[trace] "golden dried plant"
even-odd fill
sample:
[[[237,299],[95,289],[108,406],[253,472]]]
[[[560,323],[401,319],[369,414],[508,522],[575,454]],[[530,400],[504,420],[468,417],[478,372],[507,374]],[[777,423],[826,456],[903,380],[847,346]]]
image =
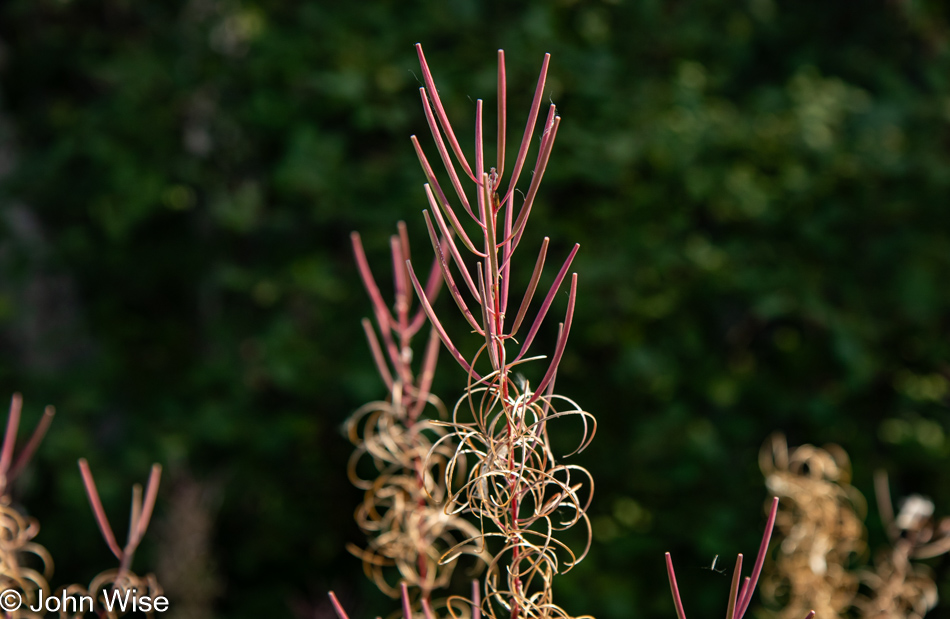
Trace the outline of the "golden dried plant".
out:
[[[593,492],[593,481],[587,469],[574,465],[557,464],[547,439],[547,422],[567,416],[581,416],[586,428],[574,453],[581,451],[589,444],[596,426],[592,416],[567,398],[550,394],[535,398],[524,382],[520,390],[515,381],[509,381],[505,390],[497,381],[499,373],[494,371],[487,386],[471,385],[454,409],[451,425],[459,441],[448,468],[449,493],[459,512],[471,513],[478,518],[481,538],[500,538],[504,543],[490,564],[485,581],[486,596],[514,614],[526,617],[568,616],[553,600],[552,579],[556,574],[566,572],[584,557],[590,546],[590,525],[586,514]],[[587,543],[579,554],[554,536],[579,523],[586,528]],[[460,469],[471,470],[462,484],[452,483]],[[444,558],[450,562],[464,550],[461,545]],[[467,544],[477,543],[476,537]]]
[[[774,603],[786,602],[778,618],[797,617],[805,606],[816,608],[820,617],[858,616],[864,619],[921,619],[937,602],[937,589],[929,568],[910,560],[931,558],[950,551],[950,518],[934,521],[934,504],[918,494],[905,498],[895,518],[886,476],[882,471],[875,475],[875,488],[880,514],[891,545],[875,555],[873,566],[859,567],[867,558],[866,530],[863,524],[866,508],[864,497],[850,485],[851,467],[847,453],[835,444],[821,449],[806,444],[789,452],[784,436],[776,434],[767,441],[760,452],[760,465],[770,490],[783,498],[776,524],[784,538],[776,553],[774,571],[764,580],[763,591]]]
[[[829,445],[822,449],[809,445],[803,445],[789,452],[785,437],[775,433],[764,444],[759,456],[760,467],[766,479],[767,489],[781,499],[776,525],[782,539],[776,554],[774,569],[763,581],[762,590],[765,597],[773,601],[784,601],[784,609],[777,615],[782,619],[799,618],[809,609],[814,609],[819,617],[835,617],[843,615],[851,606],[858,587],[859,577],[847,567],[866,552],[864,520],[866,504],[861,494],[850,485],[851,469],[847,453],[837,445]]]
[[[875,473],[875,491],[883,524],[891,543],[891,547],[877,554],[872,568],[863,569],[859,573],[861,581],[868,591],[857,596],[854,603],[862,619],[920,619],[937,604],[937,588],[930,570],[925,565],[911,563],[911,559],[926,559],[950,552],[950,518],[944,517],[938,523],[934,518],[934,503],[919,495],[911,495],[902,501],[900,510],[895,518],[887,477],[883,470]]]
[[[27,605],[32,604],[36,599],[38,591],[49,591],[48,579],[52,576],[53,563],[52,558],[44,547],[33,541],[39,531],[39,524],[35,518],[28,518],[9,505],[0,505],[0,590],[16,589],[25,593]],[[37,560],[42,566],[41,571],[26,566]]]
[[[370,539],[366,549],[350,545],[350,551],[362,558],[365,572],[384,593],[396,598],[400,593],[399,582],[419,590],[421,599],[429,603],[433,591],[446,587],[451,579],[455,564],[438,561],[445,551],[456,546],[459,541],[477,536],[477,529],[467,521],[447,511],[445,487],[441,480],[453,450],[453,443],[443,441],[433,450],[434,443],[446,437],[446,430],[434,425],[427,415],[446,417],[445,406],[430,390],[436,364],[439,342],[435,330],[431,331],[418,374],[411,367],[413,354],[412,339],[426,322],[421,308],[410,318],[411,301],[406,265],[409,255],[409,243],[405,225],[399,222],[397,235],[391,237],[395,290],[394,312],[386,306],[367,262],[359,235],[354,232],[351,237],[355,256],[364,285],[370,296],[382,345],[370,320],[363,319],[363,325],[378,372],[389,392],[385,401],[370,402],[353,413],[346,423],[347,434],[356,447],[348,467],[350,481],[366,492],[355,514],[357,523]],[[430,296],[435,296],[441,283],[441,274],[433,264],[427,287]],[[361,462],[367,459],[373,464],[374,474],[367,478],[360,475]]]
[[[396,317],[389,312],[373,280],[357,234],[353,239],[360,271],[374,306],[377,322],[394,374],[390,370],[371,324],[363,321],[376,364],[391,393],[386,402],[367,405],[350,421],[351,436],[358,445],[356,459],[368,454],[382,474],[376,481],[353,479],[367,488],[367,497],[356,516],[365,530],[380,529],[379,535],[363,556],[371,577],[380,578],[374,568],[382,557],[398,565],[404,580],[416,585],[434,568],[446,573],[461,554],[484,554],[488,545],[497,540],[484,582],[484,599],[477,588],[470,599],[451,597],[447,606],[450,615],[467,606],[473,615],[504,613],[506,617],[568,617],[553,601],[552,578],[579,562],[590,548],[591,530],[586,512],[593,492],[593,480],[584,468],[558,464],[548,443],[548,421],[570,417],[580,418],[583,428],[575,454],[588,446],[596,430],[596,420],[572,401],[554,394],[554,382],[570,329],[578,281],[572,275],[565,322],[560,326],[552,360],[536,386],[514,376],[515,367],[533,360],[525,356],[558,292],[579,246],[573,247],[532,322],[524,322],[543,270],[549,240],[545,237],[517,314],[508,311],[512,263],[545,170],[560,120],[553,104],[543,125],[536,166],[521,205],[516,210],[517,186],[538,121],[549,59],[546,54],[508,189],[500,189],[505,166],[506,118],[506,77],[503,51],[498,51],[497,165],[485,172],[481,99],[476,102],[475,157],[473,167],[464,155],[444,109],[420,45],[416,46],[425,85],[420,90],[425,117],[461,208],[475,223],[479,249],[465,230],[415,136],[411,140],[428,182],[423,186],[431,209],[423,212],[436,259],[424,288],[412,268],[404,226],[392,240],[396,295]],[[468,384],[448,421],[433,420],[416,430],[417,412],[427,405],[442,406],[427,393],[439,340],[468,374]],[[486,341],[470,361],[462,355],[434,312],[432,302],[441,279],[472,329]],[[447,541],[440,528],[426,536],[402,525],[404,516],[437,507],[442,514],[429,513],[423,521],[449,524],[462,538],[440,554],[433,553],[434,541]],[[428,317],[433,331],[418,385],[408,372],[408,340]],[[579,553],[554,537],[556,533],[581,523],[585,529],[587,542]],[[469,198],[448,149],[476,187],[474,200]],[[509,355],[505,345],[513,343],[522,324],[531,324],[516,355]],[[408,319],[408,281],[415,292],[423,311]],[[475,256],[474,265],[462,257],[454,237]],[[407,500],[418,487],[426,493],[426,502]],[[423,460],[418,459],[421,436],[428,442]],[[458,289],[453,270],[466,286],[468,298]],[[477,518],[477,528],[460,518],[465,513]],[[432,614],[424,590],[422,611]],[[427,571],[414,567],[412,558]]]

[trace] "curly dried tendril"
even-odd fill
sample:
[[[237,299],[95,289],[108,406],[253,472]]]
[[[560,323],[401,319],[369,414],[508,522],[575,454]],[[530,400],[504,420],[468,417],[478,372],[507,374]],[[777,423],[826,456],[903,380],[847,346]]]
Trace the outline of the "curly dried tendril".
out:
[[[573,418],[581,420],[583,429],[573,454],[585,450],[596,432],[596,419],[570,399],[554,395],[536,396],[525,381],[503,378],[496,372],[472,383],[454,408],[451,421],[433,423],[454,430],[434,444],[426,461],[427,468],[442,455],[450,437],[458,441],[446,467],[447,502],[458,512],[470,513],[479,521],[478,535],[460,542],[440,559],[446,565],[463,552],[485,540],[498,539],[503,544],[489,564],[484,583],[484,611],[494,618],[500,609],[509,614],[516,608],[521,617],[568,617],[553,601],[552,582],[554,575],[568,571],[589,552],[592,531],[587,513],[593,492],[593,478],[583,467],[556,463],[547,437],[548,422]],[[586,543],[579,551],[556,539],[555,534],[580,524],[585,529]]]
[[[44,547],[32,541],[39,532],[39,524],[35,519],[25,517],[10,506],[0,504],[0,589],[16,589],[24,593],[27,601],[32,602],[40,590],[49,591],[48,581],[53,571],[53,559]]]
[[[349,472],[351,483],[365,490],[364,499],[354,514],[357,524],[371,537],[366,548],[350,547],[350,551],[362,559],[365,572],[382,591],[394,597],[399,595],[398,582],[404,582],[426,593],[448,586],[455,565],[443,565],[438,561],[446,548],[456,547],[461,540],[477,537],[479,531],[466,520],[446,513],[444,485],[434,483],[441,478],[452,451],[451,445],[443,440],[434,452],[431,437],[437,440],[444,438],[447,432],[426,418],[407,426],[406,409],[389,402],[373,402],[356,411],[347,423],[348,434],[357,447],[350,461]],[[375,478],[365,479],[359,475],[360,462],[368,458],[378,473]],[[445,412],[440,401],[429,395],[432,406]],[[480,548],[467,549],[473,554],[480,554]]]
[[[436,364],[439,337],[432,331],[418,373],[414,372],[412,338],[425,321],[421,309],[411,318],[405,262],[409,255],[409,243],[404,224],[399,223],[398,234],[391,237],[396,301],[392,311],[385,305],[368,265],[359,235],[354,233],[351,238],[360,273],[374,307],[376,328],[366,319],[363,325],[379,374],[388,391],[387,399],[366,404],[354,412],[345,424],[346,433],[355,448],[348,465],[348,475],[353,484],[364,491],[364,499],[355,511],[355,520],[368,537],[367,547],[348,546],[350,552],[361,558],[366,575],[386,594],[396,598],[400,593],[400,583],[419,590],[423,601],[430,602],[432,592],[449,584],[455,567],[438,562],[446,549],[477,536],[478,530],[469,522],[453,514],[441,481],[454,448],[447,440],[447,430],[433,424],[429,417],[447,417],[445,405],[429,391]],[[426,288],[433,297],[442,278],[434,265]],[[481,554],[482,548],[465,549],[472,554]]]

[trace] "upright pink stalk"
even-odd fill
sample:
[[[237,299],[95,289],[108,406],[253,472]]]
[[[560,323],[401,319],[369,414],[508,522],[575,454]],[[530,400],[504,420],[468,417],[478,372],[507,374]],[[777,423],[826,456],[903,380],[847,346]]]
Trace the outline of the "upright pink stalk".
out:
[[[22,396],[16,392],[11,399],[6,429],[0,451],[0,497],[8,494],[10,485],[20,473],[28,462],[44,437],[50,425],[55,414],[53,406],[47,406],[32,435],[14,461],[14,454],[22,407]]]
[[[456,287],[450,284],[453,298],[470,322],[481,316],[481,324],[473,323],[473,328],[485,337],[492,370],[499,373],[498,383],[504,385],[512,365],[523,357],[541,324],[577,250],[572,251],[547,295],[546,301],[531,324],[531,330],[518,356],[509,362],[504,350],[506,341],[515,338],[540,277],[547,246],[547,239],[539,252],[538,267],[529,284],[518,318],[510,328],[505,328],[505,312],[508,306],[511,260],[522,235],[550,156],[560,119],[553,104],[544,125],[538,157],[525,200],[512,223],[511,217],[516,185],[521,174],[534,133],[545,85],[550,55],[545,56],[508,189],[503,196],[496,193],[504,169],[507,86],[503,51],[499,50],[497,166],[484,173],[484,135],[482,129],[482,100],[476,100],[475,147],[475,169],[469,165],[446,113],[421,46],[416,45],[425,85],[421,90],[425,114],[438,151],[462,205],[482,235],[481,249],[476,248],[446,198],[415,136],[411,137],[427,179],[425,188],[431,208],[452,258],[480,310],[473,311]],[[425,311],[452,355],[467,372],[478,375],[469,361],[465,359],[432,310],[429,295],[416,282],[409,262],[411,279]],[[472,267],[465,263],[451,239],[440,211],[445,211],[452,223],[453,229],[482,263],[481,282],[473,287]],[[445,141],[450,145],[456,160],[476,186],[475,201],[471,200],[463,188]],[[448,266],[443,248],[436,246],[437,262],[444,264],[443,276],[447,276]],[[553,362],[546,373],[553,376],[557,364]],[[479,207],[473,211],[471,207],[473,203]],[[499,214],[502,218],[499,231]]]
[[[521,206],[515,207],[517,185],[528,156],[541,109],[550,57],[545,55],[507,190],[500,192],[506,159],[507,81],[504,52],[498,51],[498,82],[496,166],[487,171],[482,99],[475,102],[473,166],[466,157],[443,104],[421,46],[416,45],[425,86],[421,90],[424,116],[455,196],[448,198],[415,135],[411,139],[426,179],[424,187],[429,206],[424,216],[436,259],[452,299],[482,343],[476,355],[466,358],[446,329],[408,261],[409,278],[427,317],[451,355],[469,376],[469,385],[447,426],[454,431],[433,445],[434,450],[455,437],[459,446],[446,469],[446,484],[452,504],[478,518],[482,527],[480,539],[500,537],[505,544],[489,565],[483,607],[495,619],[498,608],[512,619],[566,614],[552,602],[551,579],[582,559],[590,545],[590,527],[586,514],[593,488],[589,474],[581,467],[556,464],[547,441],[547,421],[570,415],[580,416],[585,430],[576,452],[585,449],[597,428],[594,418],[571,401],[554,394],[554,381],[570,333],[577,292],[577,274],[571,274],[566,311],[550,361],[536,383],[512,379],[515,366],[532,360],[525,357],[567,276],[578,246],[570,251],[533,318],[526,320],[545,265],[549,240],[544,238],[516,313],[509,316],[512,265],[548,163],[560,121],[552,104],[544,122],[535,166]],[[577,554],[554,537],[555,532],[582,522],[589,534],[586,547]],[[507,349],[526,323],[528,327],[516,355]],[[468,216],[468,224],[458,220],[454,199]],[[457,236],[471,257],[464,257],[452,236]],[[466,191],[459,167],[475,186]],[[442,562],[451,561],[458,553],[454,549],[443,555]],[[461,486],[456,478],[461,471],[469,471]],[[494,525],[494,533],[484,530],[487,523]],[[459,419],[470,411],[473,421]],[[475,541],[470,539],[459,543],[460,548]]]

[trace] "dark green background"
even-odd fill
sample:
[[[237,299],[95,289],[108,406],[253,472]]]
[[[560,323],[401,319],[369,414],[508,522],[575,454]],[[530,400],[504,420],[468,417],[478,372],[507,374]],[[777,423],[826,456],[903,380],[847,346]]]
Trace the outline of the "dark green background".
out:
[[[81,581],[112,565],[82,494],[75,459],[89,457],[114,523],[125,520],[129,484],[145,479],[151,461],[163,462],[168,480],[185,472],[221,487],[212,547],[223,589],[216,612],[223,617],[289,616],[308,599],[325,618],[324,591],[335,587],[358,618],[395,609],[374,591],[342,544],[361,540],[350,515],[360,496],[343,475],[350,447],[339,430],[343,419],[362,403],[382,395],[357,319],[370,311],[349,252],[348,233],[360,229],[378,274],[388,269],[386,239],[399,218],[408,220],[419,264],[429,260],[421,218],[423,181],[407,136],[427,133],[419,102],[414,42],[422,42],[464,144],[470,144],[475,97],[494,105],[495,49],[507,49],[512,143],[519,135],[544,51],[553,54],[548,90],[564,119],[521,256],[527,269],[542,235],[551,236],[554,257],[578,242],[579,300],[558,389],[597,415],[602,426],[592,448],[574,460],[590,468],[598,484],[592,515],[596,536],[590,559],[556,584],[556,599],[572,613],[611,617],[673,617],[662,559],[667,549],[677,557],[688,613],[712,617],[724,609],[728,579],[694,567],[757,548],[766,494],[755,458],[763,439],[780,428],[793,444],[839,442],[853,457],[856,485],[871,499],[871,471],[887,466],[897,493],[932,495],[939,514],[950,514],[950,409],[950,15],[943,1],[674,1],[382,2],[8,0],[0,5],[0,395],[24,392],[28,427],[48,402],[60,412],[17,496],[44,525],[39,539],[58,559],[56,582]],[[435,391],[453,402],[463,375],[445,356]],[[160,549],[150,534],[135,566],[148,571]],[[934,560],[943,597],[950,599],[945,560]],[[873,507],[868,522],[873,546],[884,538]],[[159,500],[159,519],[166,511],[169,483]],[[465,324],[448,320],[460,340]]]

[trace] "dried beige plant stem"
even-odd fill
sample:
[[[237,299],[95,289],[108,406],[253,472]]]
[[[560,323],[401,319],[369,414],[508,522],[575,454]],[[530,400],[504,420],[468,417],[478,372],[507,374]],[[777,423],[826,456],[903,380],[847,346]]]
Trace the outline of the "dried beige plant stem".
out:
[[[930,500],[918,495],[911,495],[903,500],[899,511],[895,517],[886,473],[879,471],[875,474],[875,490],[883,524],[891,542],[891,548],[876,555],[873,568],[860,571],[860,580],[869,593],[857,596],[854,605],[863,619],[919,619],[935,606],[937,601],[937,588],[929,569],[923,565],[911,563],[911,559],[923,559],[935,557],[950,551],[950,518],[944,517],[938,523],[934,518],[934,505]]]
[[[178,470],[169,493],[166,482],[165,514],[158,525],[156,545],[156,574],[168,598],[175,601],[167,616],[173,619],[207,619],[213,616],[215,600],[223,593],[224,587],[215,563],[213,547],[216,517],[221,501],[222,489],[220,480],[198,480],[187,472]]]
[[[446,430],[433,424],[423,413],[429,409],[429,416],[446,417],[445,406],[430,391],[437,360],[439,338],[432,328],[418,372],[413,371],[412,340],[427,320],[421,307],[410,315],[412,297],[406,264],[411,252],[405,225],[399,221],[397,234],[389,239],[392,256],[395,299],[392,311],[385,303],[367,262],[359,234],[354,232],[351,237],[358,269],[373,306],[376,326],[364,318],[363,325],[378,372],[388,391],[387,400],[368,403],[354,412],[346,424],[347,434],[356,447],[348,468],[351,481],[365,492],[363,501],[356,511],[355,520],[370,539],[366,548],[350,547],[351,552],[362,558],[365,572],[383,592],[393,597],[400,596],[400,583],[418,590],[422,600],[429,604],[433,591],[448,586],[455,566],[438,562],[443,553],[463,540],[477,536],[478,529],[462,518],[445,512],[446,492],[441,482],[454,445],[443,440],[435,450],[434,442],[445,438]],[[427,296],[434,298],[442,282],[440,270],[433,264],[426,285]],[[366,480],[359,475],[360,462],[370,460],[376,473]]]
[[[453,410],[451,421],[440,424],[451,432],[434,442],[428,459],[441,458],[445,445],[455,444],[446,468],[447,515],[470,514],[478,520],[479,533],[446,552],[440,561],[445,564],[487,542],[494,554],[485,578],[481,609],[491,617],[567,617],[567,613],[553,602],[552,577],[568,570],[585,556],[590,546],[590,524],[586,513],[594,489],[590,474],[581,467],[559,464],[548,445],[548,422],[569,417],[579,419],[583,427],[574,454],[589,446],[596,429],[596,420],[571,400],[554,394],[555,376],[569,336],[577,290],[577,275],[571,276],[565,317],[547,368],[536,382],[516,378],[515,367],[542,358],[526,356],[567,275],[579,246],[572,248],[531,321],[526,320],[542,274],[549,242],[545,237],[518,305],[509,304],[513,262],[548,162],[561,119],[552,103],[542,124],[538,152],[526,194],[516,191],[539,120],[550,55],[545,55],[520,145],[507,186],[502,187],[506,163],[507,102],[504,51],[498,51],[497,139],[495,165],[486,170],[482,99],[475,102],[474,159],[467,159],[443,105],[420,44],[416,46],[425,85],[420,90],[424,114],[452,190],[445,191],[416,136],[411,139],[427,181],[423,187],[430,207],[423,213],[437,262],[450,296],[471,328],[484,342],[472,358],[466,359],[434,311],[430,294],[424,289],[407,259],[408,274],[420,303],[443,344],[469,376],[467,388]],[[585,529],[587,542],[578,551],[556,538],[559,532],[578,524]]]
[[[850,484],[851,468],[847,453],[837,445],[830,445],[822,449],[806,444],[789,451],[784,435],[776,433],[767,440],[760,451],[759,462],[769,491],[781,498],[776,525],[782,540],[777,549],[774,568],[763,581],[762,590],[767,599],[784,602],[784,608],[777,616],[782,619],[796,619],[809,609],[815,609],[819,617],[833,618],[846,615],[858,590],[858,577],[847,567],[866,552],[865,533],[863,522],[866,506],[863,496]]]

